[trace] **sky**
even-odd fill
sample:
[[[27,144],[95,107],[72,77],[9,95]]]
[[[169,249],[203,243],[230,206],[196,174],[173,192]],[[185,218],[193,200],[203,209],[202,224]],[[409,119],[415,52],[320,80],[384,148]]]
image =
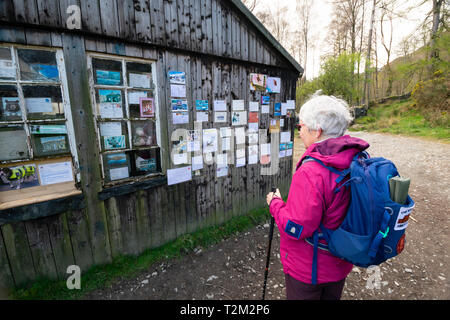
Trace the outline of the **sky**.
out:
[[[324,41],[327,36],[328,25],[332,18],[332,7],[331,0],[314,0],[312,11],[312,29],[315,44],[315,48],[309,50],[306,68],[306,76],[308,80],[318,76],[320,68],[320,57],[331,52],[330,47]],[[400,10],[413,7],[407,14],[407,18],[396,18],[393,22],[393,30],[392,34],[393,38],[392,45],[391,61],[398,56],[397,49],[401,40],[415,32],[416,28],[424,21],[426,14],[430,11],[432,6],[430,1],[420,7],[416,5],[424,0],[398,0]],[[265,8],[270,8],[275,5],[276,6],[287,5],[289,9],[287,17],[291,23],[298,23],[298,19],[295,16],[296,0],[258,0],[259,2],[256,7],[254,13]],[[386,53],[379,40],[377,48],[379,63],[379,67],[385,64],[387,59]],[[368,27],[372,6],[372,0],[366,6],[366,18]],[[384,28],[386,36],[390,33],[390,27],[387,22]]]

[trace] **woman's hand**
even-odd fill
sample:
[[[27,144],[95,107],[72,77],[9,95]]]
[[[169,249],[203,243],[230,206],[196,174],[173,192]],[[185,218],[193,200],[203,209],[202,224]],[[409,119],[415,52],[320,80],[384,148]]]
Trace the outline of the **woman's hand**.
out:
[[[280,192],[278,188],[277,188],[275,193],[273,192],[268,193],[266,197],[267,204],[270,205],[271,201],[272,201],[273,197],[277,197],[281,199],[282,198]]]

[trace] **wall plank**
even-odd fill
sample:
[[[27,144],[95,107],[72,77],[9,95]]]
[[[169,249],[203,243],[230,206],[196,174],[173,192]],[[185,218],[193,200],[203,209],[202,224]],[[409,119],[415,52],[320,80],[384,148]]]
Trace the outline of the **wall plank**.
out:
[[[14,278],[13,278],[10,266],[9,259],[7,255],[6,247],[4,242],[2,232],[0,228],[0,289],[13,288],[14,286]]]

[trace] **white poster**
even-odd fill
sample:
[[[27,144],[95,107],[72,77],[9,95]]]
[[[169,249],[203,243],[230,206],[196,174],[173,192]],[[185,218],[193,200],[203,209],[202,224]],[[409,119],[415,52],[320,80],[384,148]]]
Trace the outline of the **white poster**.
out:
[[[129,73],[129,86],[132,87],[146,88],[150,88],[150,84],[151,76],[150,74],[141,74]]]
[[[172,185],[192,180],[192,167],[190,166],[185,166],[187,167],[183,167],[172,169],[168,169],[167,171],[167,175],[168,185]]]
[[[101,136],[121,136],[122,134],[122,123],[120,122],[100,122],[100,132]]]
[[[235,129],[236,143],[237,145],[241,144],[245,144],[245,137],[246,137],[245,133],[245,129],[244,127],[240,127]]]
[[[284,116],[287,114],[287,108],[288,110],[287,106],[287,103],[281,103],[281,115]]]
[[[250,131],[257,132],[258,130],[258,123],[248,123],[248,131]]]
[[[222,123],[227,122],[227,112],[214,112],[214,122]]]
[[[195,156],[191,158],[192,162],[192,171],[203,169],[203,159],[202,155],[198,155],[200,156]]]
[[[208,122],[209,120],[208,113],[206,110],[205,112],[201,111],[202,112],[196,112],[196,117],[197,117],[196,121],[199,122]]]
[[[287,100],[287,109],[295,109],[295,100]]]
[[[237,158],[236,161],[236,167],[241,167],[246,165],[246,158],[244,157],[242,158]]]
[[[222,151],[227,151],[231,150],[231,137],[222,137]]]
[[[228,161],[227,154],[225,153],[223,154],[216,154],[216,161],[217,167],[224,167],[228,165],[227,159]]]
[[[127,178],[129,177],[129,174],[128,167],[121,167],[119,168],[114,168],[109,170],[111,180],[115,180]]]
[[[47,97],[49,98],[25,98],[25,102],[27,110],[30,113],[49,113],[53,112],[53,106],[52,108],[51,98]]]
[[[143,98],[147,98],[147,92],[143,91],[129,91],[128,94],[128,103],[131,104],[139,104],[140,100],[138,99]]]
[[[258,112],[259,110],[259,103],[257,102],[249,102],[249,111],[252,112]]]
[[[276,77],[267,77],[266,84],[266,92],[273,93],[280,93],[281,81],[281,79]]]
[[[0,59],[0,77],[5,78],[16,78],[15,68],[12,62],[12,60],[8,60]]]
[[[244,100],[232,100],[232,110],[235,111],[243,111],[245,107],[245,103]]]
[[[217,167],[216,174],[217,177],[220,177],[227,176],[228,172],[228,166],[224,166],[226,167]]]
[[[230,127],[221,127],[220,129],[220,133],[221,137],[231,137],[232,133],[232,128]]]
[[[291,138],[291,132],[289,131],[285,132],[281,132],[280,135],[280,143],[283,143],[290,142]]]
[[[239,148],[241,149],[237,149],[236,152],[236,158],[241,158],[245,157],[245,149],[243,148]]]
[[[225,100],[214,100],[214,111],[227,111],[227,107],[226,102]]]
[[[187,112],[172,112],[173,120],[173,124],[184,124],[189,123],[189,113]]]
[[[257,164],[258,160],[258,155],[249,155],[248,165],[249,164]]]
[[[249,133],[248,136],[248,143],[251,144],[257,144],[258,142],[258,133]]]
[[[268,114],[270,111],[270,105],[262,105],[261,108],[261,113],[264,114]]]
[[[120,103],[112,103],[107,102],[103,103],[100,103],[100,116],[103,118],[107,118],[111,119],[116,118],[123,118],[123,111],[122,107]]]
[[[261,155],[269,155],[270,153],[270,145],[271,147],[270,143],[268,144],[262,144],[260,145],[261,151]]]
[[[184,164],[188,163],[188,160],[187,153],[180,153],[176,154],[177,153],[173,154],[173,161],[174,165],[177,165]]]
[[[286,156],[292,156],[293,149],[287,149],[286,152]]]
[[[54,163],[46,164],[42,164],[38,165],[40,181],[41,181],[41,185],[48,185],[53,184],[73,181],[73,177],[72,164],[68,161],[69,162]]]
[[[218,134],[216,129],[212,128],[210,129],[203,129],[203,153],[214,152],[218,151]]]
[[[177,85],[171,84],[170,87],[170,96],[173,97],[185,98],[186,96],[186,85]]]
[[[232,125],[246,125],[247,123],[247,112],[245,111],[238,111],[236,112],[232,112]]]

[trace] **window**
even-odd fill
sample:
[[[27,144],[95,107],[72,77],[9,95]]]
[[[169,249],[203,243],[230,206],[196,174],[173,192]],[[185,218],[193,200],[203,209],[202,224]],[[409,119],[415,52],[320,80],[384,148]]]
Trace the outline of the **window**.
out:
[[[154,65],[151,61],[90,54],[88,58],[88,65],[90,70],[91,98],[93,102],[93,106],[101,157],[104,185],[108,186],[131,181],[143,179],[161,174],[159,135],[159,118],[155,95],[154,75],[152,71]]]
[[[43,199],[66,196],[66,192],[76,191],[74,172],[72,163],[76,163],[76,151],[70,114],[70,106],[66,90],[63,55],[62,51],[48,48],[23,47],[0,44],[0,209],[11,207],[11,202],[21,205],[29,204],[29,195]]]

